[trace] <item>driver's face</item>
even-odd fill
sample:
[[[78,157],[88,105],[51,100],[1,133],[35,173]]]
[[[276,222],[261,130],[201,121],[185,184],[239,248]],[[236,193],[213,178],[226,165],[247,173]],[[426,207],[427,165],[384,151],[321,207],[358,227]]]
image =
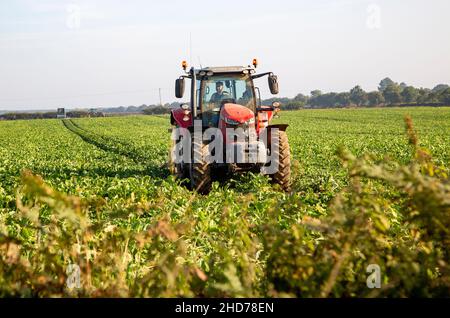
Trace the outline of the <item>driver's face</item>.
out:
[[[223,85],[217,85],[216,88],[216,92],[220,94],[223,92]]]

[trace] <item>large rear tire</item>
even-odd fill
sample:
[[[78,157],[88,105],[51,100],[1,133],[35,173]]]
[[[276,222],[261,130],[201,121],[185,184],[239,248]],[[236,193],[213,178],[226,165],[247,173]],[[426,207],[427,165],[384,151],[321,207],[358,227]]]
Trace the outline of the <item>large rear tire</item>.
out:
[[[192,162],[189,166],[191,189],[203,194],[207,194],[211,189],[212,180],[211,177],[211,167],[209,163],[207,163],[205,159],[208,153],[209,146],[201,141],[203,140],[196,141],[194,137],[192,137],[192,155],[191,160]],[[194,159],[196,158],[200,159],[197,161]]]
[[[287,135],[285,131],[278,130],[279,145],[278,150],[275,150],[274,155],[275,158],[278,158],[278,171],[274,174],[270,175],[273,184],[277,184],[281,187],[283,191],[287,192],[291,192],[291,183],[290,179],[291,173],[290,150],[289,143]]]

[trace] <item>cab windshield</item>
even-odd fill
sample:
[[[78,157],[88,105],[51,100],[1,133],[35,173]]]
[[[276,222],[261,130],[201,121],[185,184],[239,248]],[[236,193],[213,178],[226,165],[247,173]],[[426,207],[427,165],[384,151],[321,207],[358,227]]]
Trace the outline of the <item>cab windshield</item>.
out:
[[[200,96],[201,103],[200,107],[204,124],[208,126],[217,126],[221,107],[227,103],[233,103],[241,105],[255,111],[256,106],[253,85],[250,77],[246,74],[240,74],[236,75],[231,75],[217,76],[206,78],[201,81]]]

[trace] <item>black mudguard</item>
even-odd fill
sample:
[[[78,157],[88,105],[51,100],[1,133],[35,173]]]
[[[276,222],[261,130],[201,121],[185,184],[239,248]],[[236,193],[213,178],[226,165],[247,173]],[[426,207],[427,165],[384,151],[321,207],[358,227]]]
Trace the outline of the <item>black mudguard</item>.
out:
[[[266,129],[276,128],[280,130],[281,131],[286,131],[289,125],[287,124],[275,124],[273,125],[269,125]]]

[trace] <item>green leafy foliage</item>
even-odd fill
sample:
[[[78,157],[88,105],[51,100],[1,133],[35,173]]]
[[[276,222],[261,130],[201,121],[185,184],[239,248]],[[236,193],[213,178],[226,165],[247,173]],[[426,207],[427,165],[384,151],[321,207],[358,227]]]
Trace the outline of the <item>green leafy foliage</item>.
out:
[[[293,189],[291,193],[283,193],[272,187],[266,177],[251,174],[237,175],[225,184],[215,183],[211,192],[205,196],[189,191],[169,175],[166,165],[169,142],[168,117],[144,116],[116,118],[0,122],[0,296],[53,297],[360,297],[450,296],[449,242],[450,196],[448,164],[450,160],[450,113],[446,108],[414,109],[313,110],[284,113],[280,121],[291,124],[288,130],[293,158]],[[367,267],[376,263],[381,269],[381,289],[371,289],[366,286]],[[80,267],[80,288],[68,289],[69,267],[72,263]],[[406,131],[403,122],[404,113],[410,113]]]

